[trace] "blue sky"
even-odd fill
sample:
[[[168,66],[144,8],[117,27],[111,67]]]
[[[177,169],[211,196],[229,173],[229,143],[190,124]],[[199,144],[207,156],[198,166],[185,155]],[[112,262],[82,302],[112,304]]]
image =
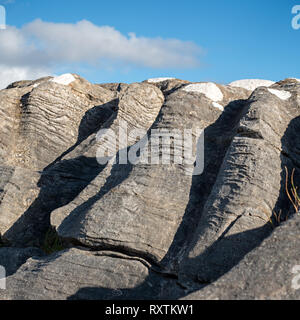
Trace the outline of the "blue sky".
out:
[[[291,10],[294,5],[300,4],[300,0],[217,0],[213,1],[201,0],[126,0],[84,0],[6,0],[0,2],[6,9],[7,30],[0,30],[0,73],[2,65],[3,74],[10,74],[9,68],[14,71],[12,77],[21,76],[39,75],[43,73],[59,74],[66,72],[75,72],[93,82],[130,82],[141,81],[149,78],[170,76],[192,81],[210,81],[225,83],[244,78],[256,78],[278,80],[288,77],[300,78],[300,30],[294,30],[291,25],[292,15]],[[106,34],[112,41],[105,39]],[[77,24],[84,19],[85,23]],[[110,26],[106,30],[103,26]]]

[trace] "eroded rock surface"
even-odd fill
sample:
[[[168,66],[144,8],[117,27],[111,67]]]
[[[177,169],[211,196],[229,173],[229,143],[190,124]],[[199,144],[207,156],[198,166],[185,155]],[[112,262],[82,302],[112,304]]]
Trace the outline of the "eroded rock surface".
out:
[[[277,229],[257,248],[251,252],[235,267],[229,272],[214,283],[199,291],[186,296],[184,299],[189,300],[252,300],[300,300],[299,272],[300,268],[299,266],[300,256],[299,250],[300,240],[300,216],[298,212],[290,221],[284,223]]]
[[[92,84],[75,74],[67,74],[59,77],[17,82],[0,92],[0,231],[3,244],[11,247],[0,249],[19,255],[7,278],[8,289],[0,293],[0,299],[149,299],[181,298],[196,290],[196,298],[203,298],[201,288],[222,277],[236,266],[241,274],[246,267],[243,263],[248,255],[256,252],[266,237],[277,237],[269,221],[275,213],[284,219],[292,213],[293,208],[286,194],[286,168],[290,174],[295,168],[294,183],[299,186],[300,83],[293,78],[259,87],[254,91],[237,86],[202,82],[194,83],[177,79],[150,79],[141,83],[127,84]],[[40,251],[51,226],[56,228],[59,240],[66,249],[45,257]],[[216,287],[208,286],[202,290],[212,297],[244,297],[237,288],[231,287],[220,296],[217,281]],[[190,133],[193,143],[182,145],[181,135],[186,130]],[[255,281],[246,296],[257,298]],[[173,132],[171,140],[158,138],[163,132]],[[270,291],[264,291],[258,298],[267,299]],[[127,133],[119,129],[123,123],[127,123]],[[284,290],[279,294],[293,297],[290,291]],[[124,155],[129,156],[131,161],[123,163]],[[288,222],[282,229],[281,234],[290,227]],[[111,137],[116,137],[116,143],[111,143]],[[168,149],[170,157],[163,157]],[[296,231],[298,223],[291,226]],[[101,163],[106,156],[108,161]]]
[[[183,275],[196,273],[199,281],[204,282],[210,282],[216,279],[233,266],[233,260],[237,263],[242,256],[257,246],[272,229],[270,224],[266,224],[274,212],[288,212],[290,204],[286,202],[285,187],[285,166],[291,172],[299,158],[296,147],[300,145],[296,127],[300,125],[298,117],[299,111],[298,91],[295,86],[289,91],[291,99],[281,99],[265,88],[257,89],[249,99],[237,128],[236,133],[228,150],[221,167],[213,188],[203,208],[197,230],[194,234],[194,240],[188,255],[188,259],[184,260],[182,267]],[[292,149],[290,143],[293,139],[294,145]]]
[[[139,299],[142,297],[154,298],[158,296],[164,281],[160,282],[158,276],[152,273],[150,276],[148,266],[138,259],[111,255],[107,255],[76,249],[69,249],[52,255],[46,258],[41,258],[35,257],[28,260],[13,276],[9,276],[6,280],[6,284],[7,290],[0,292],[0,298],[8,300],[39,300],[94,299],[119,299],[132,298]]]

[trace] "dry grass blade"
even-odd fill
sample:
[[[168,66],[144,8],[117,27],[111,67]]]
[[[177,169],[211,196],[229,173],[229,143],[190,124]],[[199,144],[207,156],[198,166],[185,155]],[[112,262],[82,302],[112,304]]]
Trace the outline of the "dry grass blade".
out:
[[[275,226],[272,219],[272,215],[271,218],[268,213],[267,213],[265,209],[262,210],[266,217],[267,217],[267,221],[270,223],[273,228],[275,228]],[[272,213],[276,215],[276,213],[274,212]]]
[[[298,194],[298,187],[295,186],[294,178],[295,176],[295,169],[293,169],[291,176],[291,188],[289,192],[289,188],[288,186],[289,174],[288,169],[285,165],[286,178],[285,179],[285,187],[286,193],[296,212],[296,213],[299,212],[300,206],[300,198]],[[282,210],[280,210],[278,214],[274,211],[272,213],[274,214],[270,217],[264,210],[264,212],[273,228],[275,228],[275,225],[273,221],[274,219],[276,223],[276,225],[280,225],[283,220],[282,217]],[[285,220],[288,220],[290,214],[286,214],[286,216]]]
[[[285,186],[287,195],[289,199],[293,205],[296,211],[297,212],[298,212],[299,206],[299,201],[297,205],[296,200],[294,193],[294,189],[292,189],[293,197],[294,195],[295,200],[293,200],[289,192],[288,185],[288,171],[287,167],[285,167],[286,175],[286,182]],[[294,185],[294,183],[292,180],[292,185]],[[293,176],[292,174],[292,178],[293,180]],[[294,171],[293,172],[294,174]]]
[[[295,187],[294,181],[294,177],[295,169],[293,169],[292,176],[291,176],[292,192],[294,199],[297,210],[296,208],[297,213],[299,211],[300,203],[300,199],[298,195],[297,187]]]

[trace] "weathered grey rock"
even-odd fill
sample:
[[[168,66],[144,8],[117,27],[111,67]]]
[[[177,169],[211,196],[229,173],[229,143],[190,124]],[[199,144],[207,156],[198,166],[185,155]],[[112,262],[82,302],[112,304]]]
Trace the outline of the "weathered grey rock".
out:
[[[169,164],[142,164],[114,165],[109,178],[101,190],[95,195],[76,207],[74,203],[66,209],[69,210],[67,218],[65,209],[63,215],[60,208],[50,215],[54,225],[58,227],[58,234],[65,239],[88,246],[96,248],[107,248],[124,251],[142,256],[157,263],[161,262],[168,252],[177,231],[186,213],[186,209],[189,203],[193,178],[187,171],[193,169],[197,145],[194,140],[192,157],[183,160],[190,160],[188,164],[177,164],[173,161]],[[212,102],[203,95],[196,92],[186,92],[181,89],[168,96],[158,117],[149,131],[149,139],[153,129],[175,129],[183,132],[184,129],[193,129],[196,135],[196,129],[203,129],[215,121],[221,114],[220,110],[212,106]],[[174,252],[172,252],[167,260],[174,260]],[[171,148],[171,160],[174,153],[174,148]],[[180,241],[184,241],[180,235]],[[66,218],[62,221],[61,216]]]
[[[18,129],[20,124],[21,108],[20,109],[21,100],[22,96],[26,95],[32,89],[24,87],[26,88],[16,88],[8,90],[0,90],[0,128],[1,132],[0,147],[0,159],[1,163],[8,162],[11,158],[14,151],[15,146],[17,142]]]
[[[253,93],[245,89],[211,83],[192,83],[176,79],[130,84],[113,84],[93,85],[76,75],[69,74],[56,78],[46,78],[12,84],[0,93],[0,231],[4,240],[17,247],[40,246],[50,225],[55,226],[65,245],[78,248],[68,249],[49,256],[30,259],[25,263],[26,258],[19,260],[8,278],[8,290],[0,293],[1,299],[69,299],[178,298],[219,278],[236,265],[271,233],[272,229],[268,221],[273,211],[283,210],[282,217],[293,210],[285,192],[285,166],[290,170],[300,167],[299,144],[300,83],[290,79],[277,83],[267,88],[261,87]],[[134,161],[124,165],[118,161],[128,154],[137,160],[141,153],[147,161],[147,151],[156,145],[154,140],[145,145],[146,139],[155,137],[155,130],[176,130],[193,129],[193,146],[185,145],[182,151],[178,135],[171,139],[170,162],[151,163]],[[105,134],[117,137],[117,144],[107,144],[97,132],[101,129],[108,129]],[[153,155],[158,157],[170,147],[167,140],[158,141],[159,149],[155,149]],[[119,125],[125,122],[130,136],[126,143],[122,142],[125,134],[119,131]],[[117,161],[99,164],[99,151]],[[204,137],[204,154],[200,148],[196,157],[197,143]],[[184,163],[174,161],[173,154],[183,154]],[[204,170],[201,175],[191,175],[201,169],[202,159]],[[299,177],[296,171],[294,184],[299,185]],[[131,134],[139,128],[139,134]]]
[[[130,299],[156,299],[169,281],[161,279],[156,275],[150,271],[147,263],[141,259],[136,257],[130,257],[120,254],[91,252],[77,249],[68,249],[44,258],[39,258],[35,257],[28,260],[14,275],[7,277],[6,282],[6,290],[0,290],[0,300],[64,300],[68,299],[72,300],[83,299],[93,300],[94,299],[109,300]]]
[[[235,267],[217,281],[201,290],[193,293],[183,298],[187,300],[285,300],[300,300],[300,283],[299,279],[300,269],[300,253],[299,249],[300,243],[300,215],[298,213],[291,219],[280,226],[257,248],[251,252]]]
[[[91,84],[78,76],[74,75],[74,81],[68,85],[54,82],[52,78],[41,79],[23,84],[16,83],[5,90],[0,91],[0,116],[3,127],[0,133],[0,165],[2,174],[0,194],[1,198],[0,209],[0,233],[9,241],[16,245],[32,245],[32,239],[38,240],[40,235],[33,234],[37,226],[40,225],[41,235],[50,226],[48,214],[58,206],[66,203],[86,186],[91,181],[79,181],[80,171],[75,174],[75,183],[70,183],[73,176],[71,168],[59,166],[58,170],[46,171],[47,167],[56,162],[83,140],[91,134],[97,131],[106,120],[110,117],[117,102],[112,92]],[[64,187],[64,193],[59,189]]]
[[[128,88],[129,84],[123,83],[104,83],[102,84],[97,84],[101,87],[105,89],[107,89],[113,91],[115,94],[117,98],[121,92],[126,89]]]
[[[200,220],[190,249],[180,268],[180,277],[186,281],[186,276],[203,283],[214,281],[231,268],[247,253],[258,245],[272,230],[268,222],[274,211],[278,214],[280,210],[288,213],[291,205],[285,194],[285,166],[291,170],[299,160],[297,149],[300,144],[297,132],[300,124],[298,116],[300,111],[299,96],[299,88],[296,84],[286,94],[291,98],[282,100],[265,88],[259,88],[252,95],[239,124],[236,134],[229,148],[211,192],[202,211],[199,212]],[[290,145],[293,140],[293,147]],[[281,90],[281,94],[286,93]]]
[[[45,77],[35,80],[26,80],[18,81],[14,82],[8,86],[7,87],[6,89],[18,88],[29,87],[37,85],[43,82],[45,82],[54,78],[50,76],[49,77]]]
[[[19,130],[19,135],[16,146],[14,163],[19,166],[29,168],[33,170],[41,170],[54,161],[65,151],[84,138],[80,129],[81,122],[87,111],[95,107],[114,101],[114,97],[111,92],[89,83],[78,77],[75,81],[67,85],[56,83],[52,81],[43,82],[35,88],[25,97],[23,97],[21,109],[21,118]]]
[[[30,258],[35,256],[36,257],[40,257],[44,256],[44,252],[37,248],[17,248],[3,247],[1,248],[0,249],[0,265],[5,268],[6,275],[7,277],[15,273],[21,265],[22,265]]]
[[[40,189],[37,185],[41,175],[37,172],[26,169],[25,168],[15,167],[0,166],[2,188],[0,190],[1,203],[0,206],[0,234],[4,235],[8,241],[13,239],[6,232],[13,227],[14,223],[18,220],[31,205],[39,195]]]
[[[147,131],[151,126],[155,120],[162,106],[164,99],[162,92],[154,86],[145,84],[136,84],[129,85],[121,94],[120,93],[117,114],[112,116],[104,125],[102,129],[108,129],[108,133],[98,134],[97,139],[97,157],[100,158],[111,157],[115,156],[118,151],[132,145],[136,142],[136,137],[131,137],[129,133],[136,129],[140,129]]]
[[[149,83],[156,86],[157,87],[162,91],[165,96],[166,96],[174,92],[190,82],[188,81],[177,79],[166,79],[162,78],[160,82],[159,79],[155,81],[147,80],[143,81],[146,83]]]
[[[68,85],[54,82],[52,78],[44,78],[34,81],[30,81],[24,86],[17,83],[7,87],[11,89],[0,90],[1,100],[0,105],[1,133],[0,148],[1,162],[10,165],[25,167],[34,170],[42,169],[79,141],[81,141],[94,132],[103,124],[97,115],[98,109],[114,108],[117,102],[113,93],[98,86],[91,84],[78,76],[74,75],[74,81]],[[97,123],[92,117],[97,119]]]
[[[128,132],[130,132],[135,129],[140,129],[146,132],[156,119],[163,103],[164,99],[161,91],[152,85],[142,84],[132,84],[125,88],[119,96],[119,100],[117,113],[112,115],[103,125],[102,128],[109,128],[110,132],[116,136],[118,143],[111,148],[108,146],[109,155],[114,156],[117,152],[119,148],[118,144],[120,135],[119,130],[119,124],[126,123]],[[90,166],[95,173],[93,182],[85,188],[79,196],[75,198],[73,202],[69,203],[68,206],[57,209],[51,216],[51,224],[58,227],[63,220],[69,215],[73,208],[78,207],[90,199],[98,195],[100,189],[105,191],[107,178],[111,175],[112,163],[101,165],[97,164],[96,157],[103,145],[97,138],[96,133],[84,141],[76,148],[62,159],[67,161],[82,157],[93,160],[84,162],[85,168]],[[135,143],[135,139],[131,141],[129,136],[128,145]],[[126,172],[120,172],[120,176],[126,176]],[[105,152],[106,145],[102,150]],[[92,167],[97,166],[97,168]]]

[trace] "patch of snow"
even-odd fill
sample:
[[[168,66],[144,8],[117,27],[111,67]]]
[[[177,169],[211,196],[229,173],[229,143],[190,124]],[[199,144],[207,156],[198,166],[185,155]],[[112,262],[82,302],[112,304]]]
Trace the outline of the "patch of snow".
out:
[[[257,88],[262,86],[269,87],[275,83],[276,82],[268,80],[252,79],[246,79],[242,80],[238,80],[230,83],[229,85],[233,87],[238,87],[243,88],[248,90],[253,91]]]
[[[224,107],[218,103],[217,102],[213,102],[213,106],[218,109],[222,111],[224,111]]]
[[[173,80],[176,78],[166,77],[164,78],[156,78],[148,79],[147,82],[152,83],[157,83],[162,82],[168,80]]]
[[[209,82],[207,83],[196,83],[185,86],[182,90],[183,90],[187,92],[196,92],[204,94],[208,98],[215,102],[222,101],[224,96],[223,95],[222,91],[220,90],[216,84]]]
[[[35,83],[33,86],[33,88],[37,88],[40,84],[39,83]]]
[[[48,81],[53,82],[60,84],[67,85],[68,85],[74,81],[76,80],[74,76],[72,74],[68,73],[69,74],[64,74],[60,76],[54,78]]]
[[[291,97],[291,93],[287,91],[281,90],[272,89],[268,89],[270,93],[274,94],[275,95],[282,100],[286,100],[290,98]]]

